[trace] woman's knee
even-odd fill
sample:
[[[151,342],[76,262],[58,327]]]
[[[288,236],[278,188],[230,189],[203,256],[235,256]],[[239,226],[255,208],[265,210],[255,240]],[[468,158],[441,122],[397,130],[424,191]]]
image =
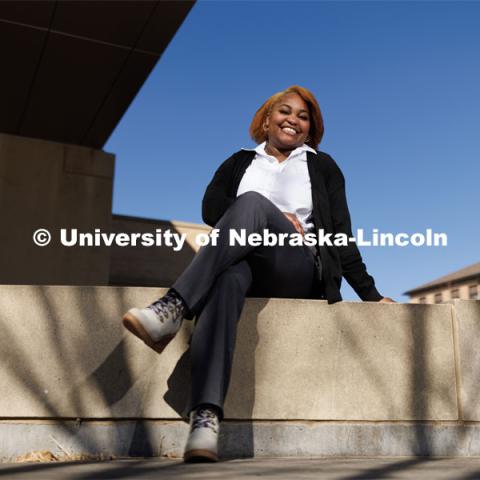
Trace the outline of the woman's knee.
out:
[[[256,205],[273,205],[273,203],[266,197],[260,193],[253,191],[247,191],[236,198],[236,202],[246,204],[258,206]]]
[[[271,214],[274,212],[277,213],[278,209],[269,199],[260,193],[253,191],[249,191],[244,193],[237,197],[235,203],[242,211],[247,210],[252,210],[259,211]]]

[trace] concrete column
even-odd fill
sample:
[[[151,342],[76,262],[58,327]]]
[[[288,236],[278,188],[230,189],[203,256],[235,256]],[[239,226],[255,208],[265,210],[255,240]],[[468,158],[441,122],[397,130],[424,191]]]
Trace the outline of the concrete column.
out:
[[[107,285],[109,272],[109,249],[104,247],[65,247],[60,244],[60,228],[76,228],[82,232],[94,232],[95,227],[108,232],[111,224],[112,188],[114,164],[114,155],[90,148],[4,134],[0,134],[0,216],[2,223],[0,230],[0,284],[22,284]],[[40,228],[48,229],[53,237],[49,245],[41,247],[33,243],[33,233]]]

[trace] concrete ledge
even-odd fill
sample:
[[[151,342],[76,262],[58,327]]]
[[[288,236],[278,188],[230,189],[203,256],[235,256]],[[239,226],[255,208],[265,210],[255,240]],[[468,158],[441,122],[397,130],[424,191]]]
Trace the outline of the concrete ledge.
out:
[[[219,452],[222,458],[328,456],[471,456],[480,456],[480,424],[464,426],[449,424],[440,425],[430,424],[373,423],[279,422],[237,422],[228,420],[222,423],[219,445]],[[62,420],[61,422],[0,422],[0,461],[14,461],[16,457],[34,451],[47,450],[59,457],[81,455],[101,457],[167,456],[171,458],[182,458],[189,427],[182,421],[155,421],[151,420],[104,422],[97,421],[79,422]]]
[[[230,446],[229,424],[248,429],[255,435],[254,454],[303,455],[411,455],[424,450],[436,454],[477,454],[477,425],[464,427],[462,415],[465,409],[458,399],[474,404],[472,390],[478,377],[467,354],[475,351],[477,340],[478,302],[462,301],[449,305],[431,305],[356,303],[329,305],[321,301],[278,299],[248,299],[240,324],[231,386],[226,405],[225,449],[230,453]],[[41,422],[52,418],[49,428],[59,428],[74,439],[76,433],[62,427],[76,418],[90,420],[82,423],[93,432],[101,431],[94,419],[107,421],[111,432],[124,429],[125,445],[136,445],[131,425],[151,424],[161,438],[171,438],[167,453],[176,452],[173,444],[177,434],[182,449],[186,426],[179,418],[188,405],[189,367],[188,342],[194,324],[186,321],[178,336],[160,357],[125,331],[120,323],[121,314],[133,305],[146,305],[163,292],[155,288],[16,286],[0,286],[0,361],[0,381],[4,387],[0,402],[2,425],[0,457],[6,457],[13,443],[5,428],[15,428],[34,443]],[[92,449],[116,451],[116,443],[98,433],[93,433]],[[285,440],[295,437],[293,445],[267,443],[272,435]],[[235,451],[251,452],[253,447],[241,444]],[[161,452],[155,440],[151,454]]]

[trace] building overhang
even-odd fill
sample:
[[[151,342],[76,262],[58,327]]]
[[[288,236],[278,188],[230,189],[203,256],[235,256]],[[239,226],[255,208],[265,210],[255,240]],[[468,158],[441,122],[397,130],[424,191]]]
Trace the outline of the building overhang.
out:
[[[2,61],[2,74],[0,78],[0,132],[98,148],[102,148],[192,7],[195,1],[63,1],[0,1],[0,46]]]

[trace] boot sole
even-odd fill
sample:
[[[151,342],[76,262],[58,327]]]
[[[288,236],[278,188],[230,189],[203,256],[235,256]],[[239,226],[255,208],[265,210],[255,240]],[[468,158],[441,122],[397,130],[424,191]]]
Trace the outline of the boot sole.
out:
[[[154,342],[141,323],[136,317],[129,313],[126,313],[123,317],[122,322],[125,328],[144,342],[148,346],[160,354],[174,337],[174,335],[168,335],[164,337],[158,342]]]
[[[197,463],[214,462],[218,462],[218,456],[214,452],[207,450],[200,449],[196,449],[185,452],[184,457],[184,463]]]

